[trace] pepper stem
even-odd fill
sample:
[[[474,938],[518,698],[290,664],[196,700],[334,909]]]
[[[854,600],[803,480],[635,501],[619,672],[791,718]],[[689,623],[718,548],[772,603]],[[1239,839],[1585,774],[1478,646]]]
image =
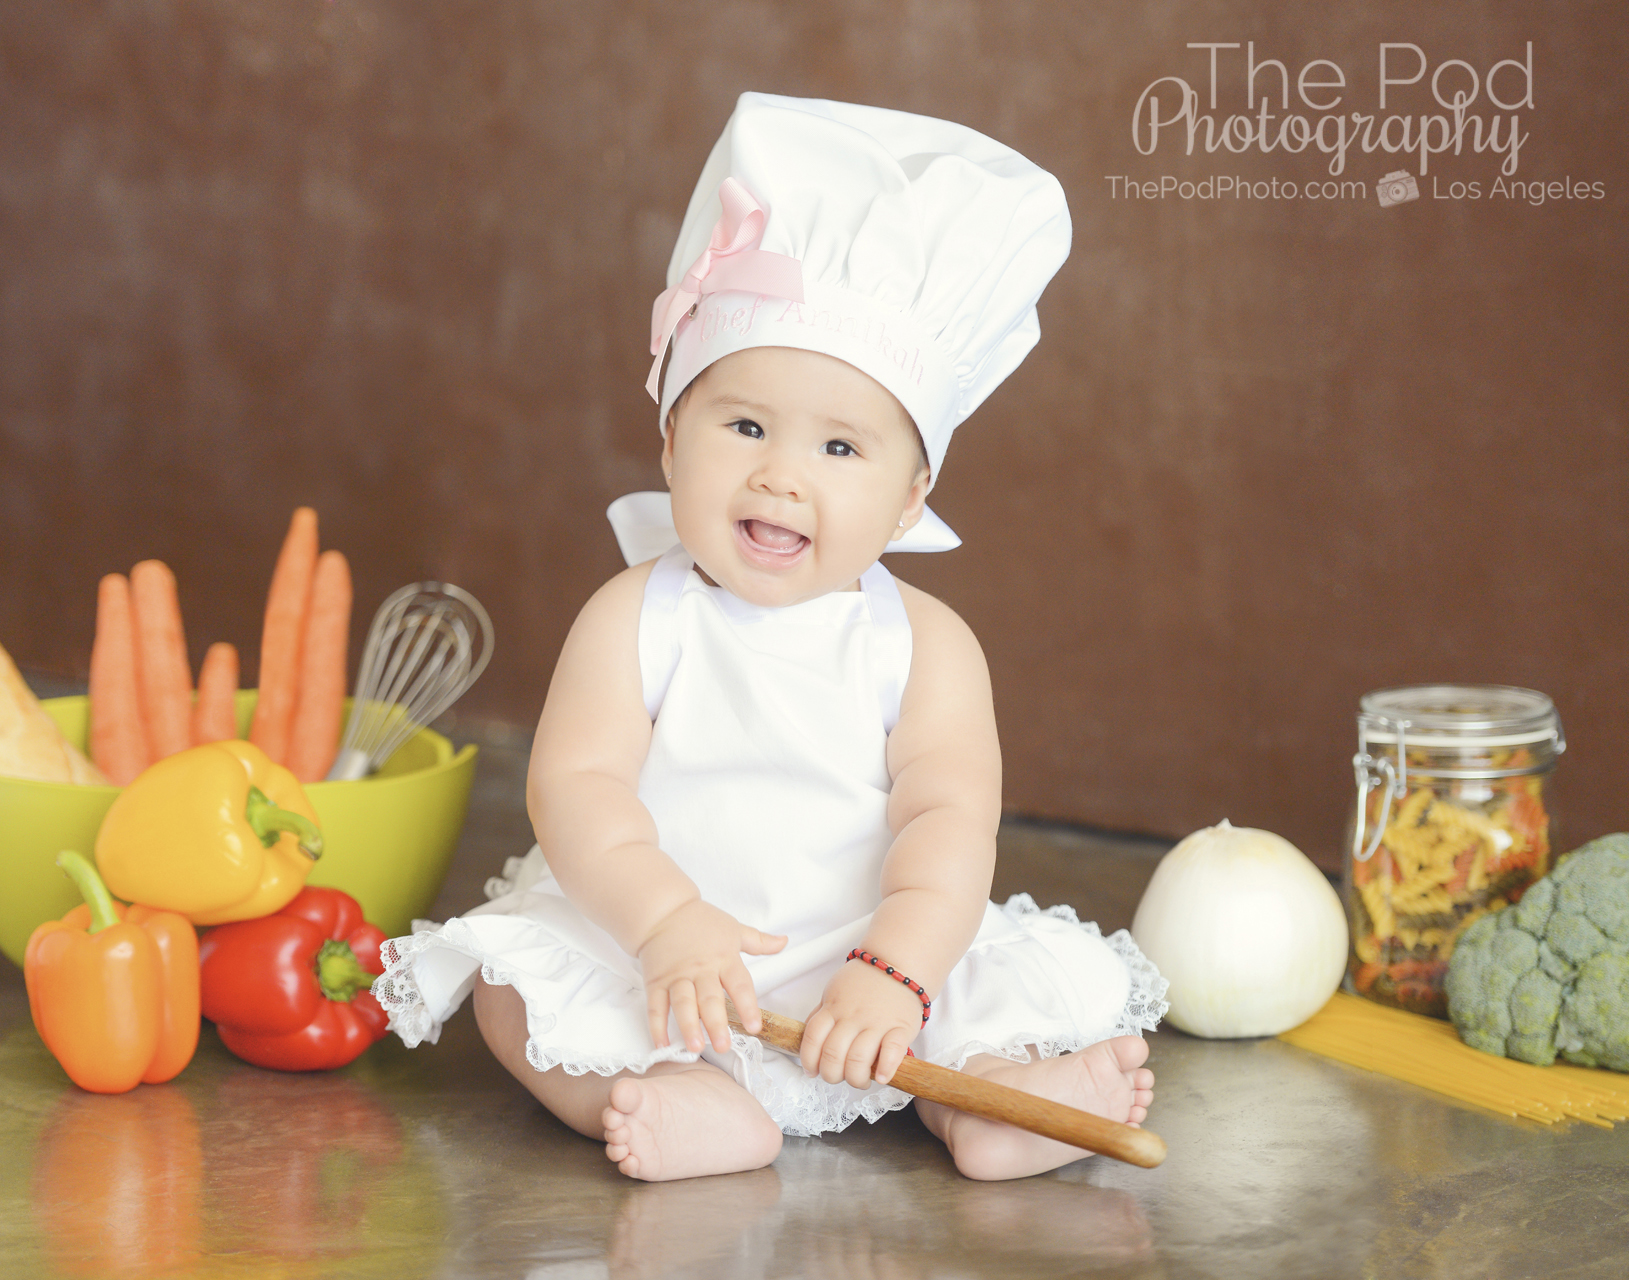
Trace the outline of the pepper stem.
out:
[[[351,1002],[359,992],[370,988],[377,975],[371,973],[362,967],[350,945],[342,940],[331,940],[323,942],[316,959],[316,970],[319,983],[326,999],[339,1002]]]
[[[296,832],[300,850],[314,861],[321,857],[323,842],[320,830],[316,824],[302,815],[274,803],[260,788],[250,786],[246,808],[247,821],[265,847],[270,848],[286,832]]]
[[[114,900],[101,877],[88,860],[76,851],[62,851],[54,861],[74,883],[90,908],[92,921],[86,933],[93,934],[120,922]]]

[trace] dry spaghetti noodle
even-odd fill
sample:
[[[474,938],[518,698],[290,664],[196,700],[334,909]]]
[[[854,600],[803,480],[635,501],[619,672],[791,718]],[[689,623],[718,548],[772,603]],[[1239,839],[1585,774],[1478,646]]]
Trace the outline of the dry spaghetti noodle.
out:
[[[1503,1114],[1549,1123],[1571,1118],[1604,1128],[1629,1118],[1629,1079],[1603,1070],[1560,1065],[1541,1067],[1484,1054],[1463,1044],[1450,1024],[1382,1006],[1339,991],[1316,1016],[1278,1037],[1292,1045]]]

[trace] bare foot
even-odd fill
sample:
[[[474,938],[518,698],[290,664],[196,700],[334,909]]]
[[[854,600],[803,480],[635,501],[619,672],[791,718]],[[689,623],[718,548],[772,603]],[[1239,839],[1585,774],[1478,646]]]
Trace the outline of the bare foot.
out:
[[[715,1067],[641,1078],[628,1076],[615,1080],[602,1116],[607,1155],[623,1174],[649,1182],[736,1172],[763,1167],[773,1161],[781,1148],[782,1132],[752,1095]]]
[[[717,1178],[699,1178],[627,1188],[618,1211],[606,1257],[610,1280],[654,1280],[665,1275],[725,1273],[750,1227],[780,1201],[781,1183],[773,1166]]]
[[[1032,1274],[1043,1272],[1042,1259],[1068,1258],[1073,1267],[1124,1265],[1153,1258],[1152,1228],[1137,1198],[1129,1192],[1109,1187],[1085,1185],[1074,1179],[1048,1179],[971,1187],[966,1181],[952,1187],[942,1213],[959,1224],[961,1238],[1003,1253],[1022,1252]]]
[[[1153,1099],[1154,1074],[1142,1066],[1149,1052],[1145,1040],[1125,1035],[1055,1058],[1018,1063],[990,1055],[978,1055],[965,1065],[968,1072],[1029,1093],[1133,1125],[1141,1124]],[[1030,1176],[1071,1163],[1087,1154],[1081,1149],[930,1103],[917,1102],[927,1127],[945,1142],[960,1172],[972,1179],[997,1180]]]

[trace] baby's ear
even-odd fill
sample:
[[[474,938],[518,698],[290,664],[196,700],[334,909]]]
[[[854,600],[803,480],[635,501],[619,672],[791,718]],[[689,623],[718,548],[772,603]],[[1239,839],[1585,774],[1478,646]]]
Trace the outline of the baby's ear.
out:
[[[931,488],[931,472],[924,458],[918,467],[910,489],[900,518],[899,527],[892,536],[895,541],[920,521],[925,507],[927,495]]]

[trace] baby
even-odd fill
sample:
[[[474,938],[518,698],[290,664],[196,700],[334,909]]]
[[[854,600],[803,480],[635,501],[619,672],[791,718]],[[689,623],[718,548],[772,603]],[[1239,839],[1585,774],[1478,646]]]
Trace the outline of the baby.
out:
[[[877,559],[885,552],[947,550],[959,541],[924,505],[953,431],[1036,342],[1035,300],[1068,251],[1068,214],[1057,182],[1011,150],[960,126],[889,110],[744,94],[697,186],[653,320],[653,370],[669,495],[629,495],[609,513],[631,567],[601,588],[578,615],[558,661],[533,746],[527,798],[539,845],[488,887],[492,901],[436,929],[388,943],[378,993],[407,1044],[431,1038],[472,989],[478,1024],[493,1053],[557,1118],[598,1139],[623,1174],[655,1180],[746,1170],[772,1162],[785,1134],[818,1135],[908,1104],[887,1082],[907,1052],[1135,1125],[1145,1117],[1154,1086],[1141,1036],[1164,1013],[1164,982],[1123,932],[1107,940],[1065,907],[1042,912],[1022,894],[1001,907],[988,902],[1001,800],[999,752],[987,669],[974,635],[946,605],[894,579]],[[921,1101],[920,1116],[971,1178],[1024,1177],[1080,1158],[1080,1150]],[[806,1021],[800,1061],[766,1051],[755,1038],[760,1006]],[[727,999],[749,1034],[728,1027]]]

